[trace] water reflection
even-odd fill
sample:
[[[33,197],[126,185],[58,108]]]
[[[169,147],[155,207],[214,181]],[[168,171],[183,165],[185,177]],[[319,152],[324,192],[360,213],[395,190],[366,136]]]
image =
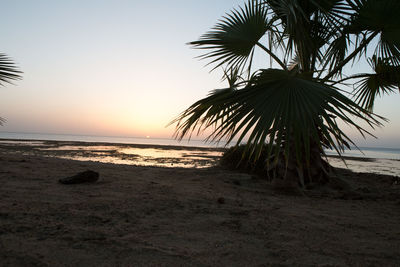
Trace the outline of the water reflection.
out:
[[[0,144],[10,144],[14,145],[29,146],[33,146],[42,145],[45,143],[41,141],[24,141],[8,140],[0,140]]]
[[[194,148],[186,147],[177,147],[140,145],[104,144],[82,144],[74,142],[45,142],[1,141],[0,148],[3,143],[6,147],[14,149],[25,154],[38,155],[83,161],[92,161],[106,163],[134,165],[147,166],[197,168],[204,168],[216,165],[218,159],[222,154],[222,149],[218,150],[198,147]]]
[[[59,146],[40,147],[37,149],[47,151],[45,150],[52,151],[50,150],[59,151],[77,151],[81,150],[88,151],[109,151],[116,150],[116,147],[112,146],[89,146],[69,145],[61,145]]]
[[[329,157],[328,160],[330,164],[334,167],[343,168],[347,168],[355,172],[364,172],[382,174],[400,176],[400,160],[380,159],[363,160],[351,159],[347,159],[345,164],[341,159]]]
[[[207,151],[207,152],[195,150],[182,150],[166,149],[144,148],[124,148],[117,150],[121,153],[132,155],[139,155],[142,157],[165,158],[182,158],[189,157],[187,158],[197,159],[212,158],[221,156],[221,152],[213,151]]]
[[[121,164],[147,166],[172,167],[194,168],[204,168],[213,166],[216,164],[218,157],[222,155],[222,152],[207,152],[193,153],[193,151],[177,150],[173,150],[171,149],[165,150],[146,148],[124,148],[120,149],[109,149],[109,152],[101,152],[90,150],[85,150],[86,153],[70,155],[63,155],[57,156],[61,158],[85,161],[94,161],[106,163]]]

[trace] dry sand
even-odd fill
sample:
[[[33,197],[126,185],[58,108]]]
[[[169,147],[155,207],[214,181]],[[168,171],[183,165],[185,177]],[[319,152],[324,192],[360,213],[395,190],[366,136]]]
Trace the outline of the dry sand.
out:
[[[246,174],[224,170],[219,168],[196,169],[145,167],[77,161],[16,153],[7,153],[3,151],[0,155],[0,266],[7,266],[275,266],[400,266],[400,187],[398,178],[384,175],[356,174],[343,170],[339,173],[346,177],[357,193],[352,194],[319,190],[307,192],[307,196],[286,195],[274,191],[266,180],[256,178]],[[99,172],[102,180],[93,184],[61,185],[56,180],[88,169]]]

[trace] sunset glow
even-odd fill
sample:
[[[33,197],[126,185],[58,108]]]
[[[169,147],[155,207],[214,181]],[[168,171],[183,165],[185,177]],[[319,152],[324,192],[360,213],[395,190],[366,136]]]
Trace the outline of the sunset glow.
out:
[[[1,101],[0,116],[6,118],[7,122],[0,130],[4,132],[25,132],[149,137],[156,138],[171,138],[175,126],[165,126],[190,105],[207,94],[210,90],[227,86],[221,80],[221,70],[209,74],[211,67],[204,67],[205,63],[195,58],[201,52],[191,49],[186,43],[196,39],[216,23],[223,14],[244,1],[153,1],[146,3],[142,1],[41,1],[8,1],[4,4],[0,30],[2,37],[1,50],[11,56],[23,72],[23,80],[15,82],[15,86],[8,85],[0,90]],[[400,94],[393,94],[377,100],[375,112],[391,120],[385,127],[374,132],[379,139],[368,138],[366,142],[355,132],[348,133],[362,144],[399,147],[400,119],[397,115]]]

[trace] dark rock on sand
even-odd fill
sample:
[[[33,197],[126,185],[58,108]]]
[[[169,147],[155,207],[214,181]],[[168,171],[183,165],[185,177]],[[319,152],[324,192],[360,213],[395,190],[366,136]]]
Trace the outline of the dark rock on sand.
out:
[[[241,184],[241,182],[239,180],[235,179],[234,181],[233,179],[233,184],[236,185],[240,186]]]
[[[99,173],[94,171],[88,170],[87,171],[81,172],[73,176],[59,179],[59,182],[63,184],[70,184],[87,183],[91,183],[96,182],[99,178]]]

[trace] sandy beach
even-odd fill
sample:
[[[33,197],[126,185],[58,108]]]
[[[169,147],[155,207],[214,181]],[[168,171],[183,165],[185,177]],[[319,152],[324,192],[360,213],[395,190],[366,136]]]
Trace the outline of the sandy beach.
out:
[[[286,195],[273,190],[269,182],[248,174],[225,170],[219,167],[201,168],[171,168],[117,164],[69,160],[2,149],[0,153],[0,261],[2,266],[275,266],[398,266],[400,262],[400,185],[397,177],[338,170],[355,190],[353,194],[320,190],[308,192],[305,196]],[[100,180],[93,184],[61,185],[57,180],[89,169],[100,172]]]
[[[2,1],[0,68],[0,267],[51,266],[89,267],[128,266],[289,266],[356,266],[400,267],[400,18],[400,0],[356,0],[334,1],[292,0],[268,1],[28,1]]]

